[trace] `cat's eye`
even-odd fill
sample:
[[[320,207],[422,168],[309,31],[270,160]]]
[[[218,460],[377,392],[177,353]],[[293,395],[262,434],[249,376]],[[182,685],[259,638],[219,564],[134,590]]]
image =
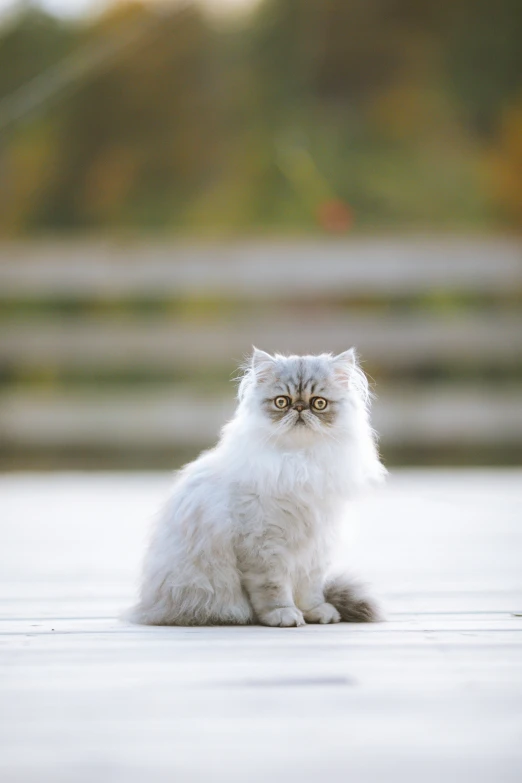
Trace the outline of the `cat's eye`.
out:
[[[289,397],[283,396],[279,396],[275,398],[274,402],[275,406],[279,409],[284,409],[288,407],[291,401]]]
[[[311,407],[317,411],[323,411],[327,408],[328,403],[326,399],[321,397],[314,397],[311,401]]]

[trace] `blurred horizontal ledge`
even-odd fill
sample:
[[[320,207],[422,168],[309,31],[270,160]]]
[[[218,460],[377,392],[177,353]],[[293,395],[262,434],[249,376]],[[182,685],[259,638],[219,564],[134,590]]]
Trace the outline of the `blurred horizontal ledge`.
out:
[[[403,296],[438,289],[485,293],[499,293],[522,289],[522,242],[509,238],[412,237],[402,238],[392,237],[379,239],[256,241],[193,243],[140,241],[118,242],[114,241],[28,242],[0,244],[0,297],[4,299],[26,297],[121,297],[125,296],[156,297],[198,295],[247,296],[319,296],[325,294],[344,296],[370,295]]]
[[[96,395],[68,394],[51,396],[37,393],[5,394],[0,397],[0,435],[3,445],[24,446],[114,447],[134,449],[203,447],[213,443],[222,425],[233,414],[234,399],[206,398],[191,394],[159,389],[156,393]],[[399,388],[387,387],[374,405],[373,423],[381,437],[383,445],[412,446],[455,444],[480,445],[519,445],[522,437],[522,389],[517,388],[506,392],[482,392],[474,388],[420,390],[412,387]]]
[[[139,368],[168,370],[178,367],[199,368],[203,365],[213,368],[231,369],[243,360],[254,344],[266,350],[294,353],[340,352],[355,344],[364,361],[392,368],[430,363],[457,362],[463,365],[473,363],[491,367],[522,362],[522,315],[503,313],[438,317],[429,313],[393,315],[329,315],[322,312],[310,312],[309,318],[275,315],[265,318],[214,320],[199,324],[172,322],[165,320],[86,320],[66,322],[35,321],[18,324],[4,324],[0,348],[0,366],[27,368],[53,367],[111,369]]]

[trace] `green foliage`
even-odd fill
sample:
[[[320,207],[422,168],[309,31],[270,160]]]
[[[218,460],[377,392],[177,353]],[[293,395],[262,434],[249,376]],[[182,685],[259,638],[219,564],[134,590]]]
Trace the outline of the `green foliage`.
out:
[[[0,231],[5,237],[38,232],[131,230],[218,234],[319,231],[325,203],[348,203],[356,229],[465,229],[520,225],[520,145],[515,141],[520,122],[522,55],[522,4],[516,0],[442,0],[422,3],[408,0],[265,0],[243,22],[214,25],[196,5],[164,11],[135,3],[116,6],[93,23],[63,22],[30,8],[0,30],[0,123],[3,98],[81,49],[91,55],[115,45],[117,52],[71,81],[67,87],[0,131]]]

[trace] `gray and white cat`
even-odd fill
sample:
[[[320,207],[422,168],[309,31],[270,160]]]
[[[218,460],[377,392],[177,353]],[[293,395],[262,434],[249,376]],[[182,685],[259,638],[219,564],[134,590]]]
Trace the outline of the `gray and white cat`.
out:
[[[256,348],[239,385],[239,403],[233,418],[223,429],[218,445],[179,471],[169,500],[157,524],[145,561],[140,599],[130,618],[139,623],[169,625],[262,624],[270,626],[299,626],[309,623],[333,623],[341,621],[371,621],[378,618],[375,607],[348,578],[329,576],[330,555],[347,500],[357,488],[383,479],[386,472],[379,459],[369,419],[369,399],[367,379],[357,363],[353,348],[337,356],[272,356]]]

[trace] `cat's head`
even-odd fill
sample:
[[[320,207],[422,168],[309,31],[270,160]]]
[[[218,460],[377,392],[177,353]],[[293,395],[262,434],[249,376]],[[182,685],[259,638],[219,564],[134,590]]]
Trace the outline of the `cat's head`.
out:
[[[365,417],[369,399],[368,382],[357,362],[355,351],[351,349],[336,356],[329,354],[298,356],[271,355],[255,348],[239,387],[239,397],[243,412],[265,431],[268,438],[305,445],[319,438],[331,438],[335,440],[352,429],[354,424],[361,416]]]

